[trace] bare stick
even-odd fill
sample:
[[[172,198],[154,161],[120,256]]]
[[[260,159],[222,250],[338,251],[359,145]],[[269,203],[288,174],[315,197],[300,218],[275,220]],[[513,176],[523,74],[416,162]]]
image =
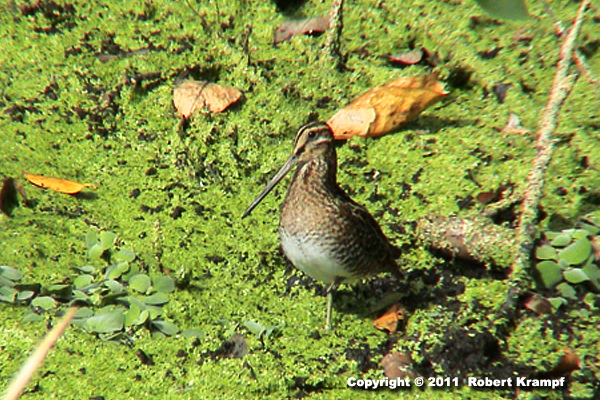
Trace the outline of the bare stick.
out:
[[[339,68],[343,67],[343,57],[341,53],[341,44],[340,44],[343,25],[343,4],[344,0],[333,0],[329,17],[330,17],[330,24],[325,45],[325,51],[333,58],[335,68]]]
[[[593,84],[596,90],[600,93],[600,81],[595,77],[586,61],[582,53],[577,49],[573,49],[573,57],[578,70],[589,82]],[[556,32],[559,36],[564,37],[565,33],[565,29],[562,25],[561,21],[557,18],[548,4],[545,0],[541,0],[545,10],[545,11],[554,21]]]
[[[536,218],[544,184],[545,173],[551,158],[555,142],[552,135],[556,129],[558,116],[561,107],[574,85],[577,75],[569,73],[569,67],[573,60],[573,52],[576,39],[581,27],[584,13],[591,0],[583,0],[573,24],[560,48],[557,69],[551,89],[549,99],[541,119],[540,128],[537,135],[537,142],[536,147],[538,151],[533,163],[533,167],[529,174],[524,194],[519,224],[516,231],[518,247],[515,259],[511,265],[510,285],[513,292],[517,293],[524,289],[528,282],[527,277],[527,268],[529,264],[534,240],[537,235]]]
[[[70,307],[56,326],[50,331],[28,359],[10,385],[5,394],[2,400],[17,400],[37,369],[41,365],[47,354],[69,324],[78,308],[76,307]]]

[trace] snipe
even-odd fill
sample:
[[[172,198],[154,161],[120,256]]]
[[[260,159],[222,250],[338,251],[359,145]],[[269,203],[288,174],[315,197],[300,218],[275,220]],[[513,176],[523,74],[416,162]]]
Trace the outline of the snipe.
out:
[[[337,157],[333,141],[333,133],[327,124],[318,122],[306,125],[299,130],[296,136],[292,155],[242,215],[246,217],[296,164],[297,168],[282,206],[279,228],[280,239],[284,253],[294,266],[314,279],[328,284],[326,328],[331,329],[331,314],[333,293],[340,283],[350,283],[367,276],[381,272],[391,272],[400,277],[401,275],[395,260],[400,256],[400,250],[390,243],[373,217],[365,208],[352,200],[337,184]]]

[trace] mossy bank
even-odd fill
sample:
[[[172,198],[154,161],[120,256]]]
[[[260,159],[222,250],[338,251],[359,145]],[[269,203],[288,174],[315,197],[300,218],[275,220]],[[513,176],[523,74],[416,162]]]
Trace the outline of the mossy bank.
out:
[[[537,376],[552,372],[568,347],[582,362],[561,390],[476,390],[463,385],[449,390],[378,390],[377,397],[396,398],[400,392],[425,398],[593,398],[598,395],[600,323],[598,299],[589,297],[542,317],[522,308],[510,332],[494,332],[493,315],[506,297],[506,264],[494,270],[446,261],[411,243],[411,225],[429,213],[466,217],[482,212],[474,196],[509,184],[514,192],[522,192],[535,150],[535,133],[555,70],[559,43],[552,20],[541,7],[530,1],[532,19],[516,24],[491,20],[472,1],[348,2],[345,7],[342,46],[348,70],[333,70],[323,49],[325,37],[299,36],[272,46],[272,30],[284,19],[327,14],[329,3],[312,1],[282,9],[274,2],[93,2],[39,1],[33,3],[7,2],[0,13],[0,111],[0,177],[14,177],[23,181],[30,201],[0,219],[0,264],[20,270],[23,282],[45,285],[69,282],[78,268],[89,263],[84,237],[91,231],[117,233],[117,246],[134,250],[138,267],[150,275],[169,274],[178,284],[163,312],[181,329],[201,330],[195,337],[159,337],[142,328],[133,333],[130,344],[104,341],[76,326],[67,329],[22,398],[134,399],[145,398],[373,398],[372,392],[347,388],[348,377],[381,379],[380,359],[392,349],[411,352],[415,370],[427,376],[465,376],[503,378],[502,374]],[[406,247],[402,262],[408,280],[394,289],[384,276],[341,290],[335,304],[335,332],[323,331],[324,289],[290,267],[277,249],[278,208],[286,188],[281,184],[247,220],[239,216],[288,155],[296,129],[309,120],[325,120],[354,97],[397,76],[426,75],[432,68],[424,63],[402,68],[389,63],[385,56],[417,47],[436,54],[441,79],[445,81],[452,98],[433,107],[401,131],[378,139],[353,139],[338,148],[340,185],[374,214],[394,243]],[[555,156],[547,174],[540,228],[557,230],[572,227],[580,216],[599,208],[600,150],[598,91],[582,76],[561,111]],[[22,322],[28,306],[0,305],[0,380],[7,383],[57,315],[51,308],[40,322]],[[197,114],[183,127],[171,102],[175,79],[184,76],[233,86],[244,92],[245,100],[222,114]],[[380,298],[392,289],[409,311],[398,334],[390,336],[371,327]],[[96,184],[99,188],[82,196],[67,196],[25,184],[22,170]],[[595,7],[588,12],[579,41],[593,71],[599,72],[600,13]],[[558,19],[568,27],[579,5],[562,1],[549,4]],[[532,133],[523,135],[499,133],[512,111]],[[511,84],[503,103],[492,92],[498,84]],[[268,336],[253,333],[254,322],[270,328]]]

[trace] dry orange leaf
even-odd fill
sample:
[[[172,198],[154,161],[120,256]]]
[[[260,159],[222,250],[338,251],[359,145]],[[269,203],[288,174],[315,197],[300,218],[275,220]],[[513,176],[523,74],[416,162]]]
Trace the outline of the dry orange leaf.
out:
[[[404,315],[406,312],[399,303],[395,303],[381,316],[372,322],[376,329],[385,330],[392,334],[396,332],[398,323],[398,321],[404,319]]]
[[[97,189],[97,186],[92,184],[84,184],[59,178],[48,177],[40,175],[31,174],[24,171],[23,173],[26,179],[31,183],[39,187],[48,188],[61,193],[70,194],[74,194],[79,193],[82,189],[86,188]]]
[[[440,100],[447,94],[441,82],[437,80],[437,74],[433,73],[423,77],[400,77],[383,85],[371,89],[355,99],[347,106],[340,110],[327,122],[333,131],[335,139],[347,139],[356,135],[364,137],[377,137],[395,130],[401,125],[412,120],[425,109],[429,106]]]
[[[174,104],[181,117],[185,118],[189,118],[196,110],[206,108],[211,112],[215,113],[219,113],[223,111],[232,104],[238,101],[243,94],[235,88],[220,85],[203,81],[187,80],[177,85],[174,90],[173,97]]]
[[[559,376],[569,374],[574,371],[581,368],[580,358],[573,350],[569,348],[564,348],[564,354],[559,361],[556,366],[552,369],[551,373]]]

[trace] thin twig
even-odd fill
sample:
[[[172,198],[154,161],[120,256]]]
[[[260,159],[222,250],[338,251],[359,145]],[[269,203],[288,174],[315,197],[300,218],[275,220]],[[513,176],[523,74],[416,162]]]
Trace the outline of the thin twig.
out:
[[[533,163],[533,167],[529,174],[524,194],[519,224],[516,231],[518,247],[516,257],[511,266],[510,285],[513,292],[519,293],[528,286],[527,271],[533,247],[533,242],[537,235],[536,222],[540,200],[544,184],[545,173],[551,158],[555,143],[553,136],[557,126],[557,121],[560,109],[573,87],[578,74],[569,74],[569,68],[573,60],[573,52],[576,39],[581,27],[584,13],[591,0],[583,0],[573,24],[560,48],[556,74],[555,74],[548,101],[542,117],[537,137],[536,147],[538,151]]]
[[[600,81],[595,77],[586,61],[584,56],[579,49],[573,49],[573,58],[580,74],[581,74],[594,86],[596,90],[600,93]],[[561,21],[555,15],[549,5],[545,0],[541,0],[543,5],[546,13],[553,19],[556,32],[558,36],[564,37],[566,33]]]
[[[59,322],[46,336],[31,355],[21,369],[18,374],[13,380],[6,392],[2,400],[17,400],[24,389],[37,369],[41,365],[47,354],[69,324],[78,308],[76,307],[70,307]]]
[[[576,65],[579,71],[595,88],[598,93],[600,93],[600,81],[595,77],[585,59],[585,58],[578,49],[574,49],[573,56]]]
[[[340,69],[344,67],[343,56],[341,53],[341,38],[343,27],[343,4],[344,0],[333,0],[330,13],[330,24],[325,45],[325,50],[329,56],[333,58],[335,68]]]

